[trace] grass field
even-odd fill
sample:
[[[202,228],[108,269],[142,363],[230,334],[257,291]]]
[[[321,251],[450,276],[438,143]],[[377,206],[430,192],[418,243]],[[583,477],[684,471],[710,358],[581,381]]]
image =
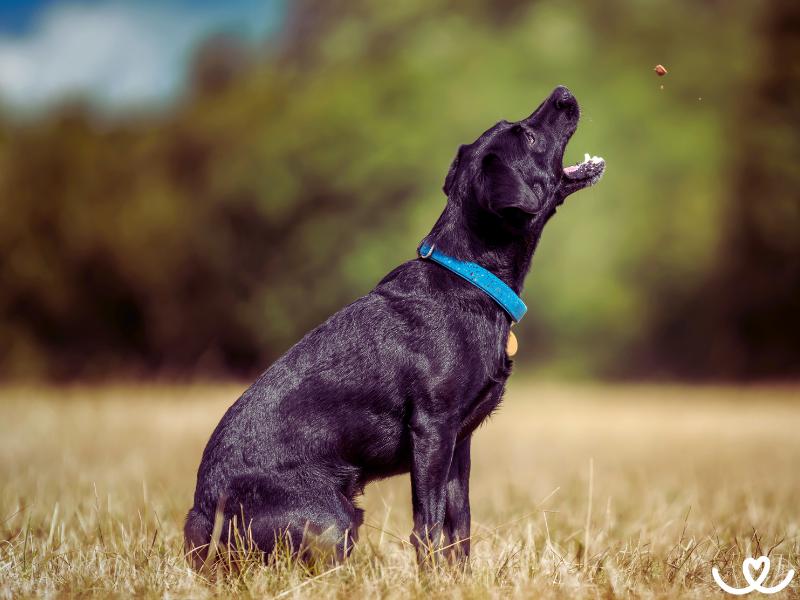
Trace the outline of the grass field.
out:
[[[710,575],[715,563],[728,583],[743,587],[742,558],[770,553],[773,583],[791,567],[800,567],[800,387],[719,388],[545,385],[514,378],[501,411],[477,432],[472,454],[473,561],[469,575],[445,570],[418,573],[407,540],[411,525],[408,477],[400,477],[370,486],[362,504],[368,512],[360,543],[348,562],[334,567],[303,566],[286,559],[268,568],[250,562],[240,573],[206,581],[188,570],[182,556],[181,526],[193,493],[195,472],[205,440],[223,412],[242,389],[238,386],[128,386],[92,388],[7,388],[0,391],[0,597],[49,596],[229,597],[336,598],[362,597],[685,598],[730,597],[719,590]],[[800,598],[800,576],[785,591],[773,597]]]

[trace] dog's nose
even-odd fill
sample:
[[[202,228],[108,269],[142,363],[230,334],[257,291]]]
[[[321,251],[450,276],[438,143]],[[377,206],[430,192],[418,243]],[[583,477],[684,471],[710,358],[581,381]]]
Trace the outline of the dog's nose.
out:
[[[561,86],[554,91],[553,97],[555,106],[558,110],[573,111],[577,109],[577,101],[573,94],[565,87]]]

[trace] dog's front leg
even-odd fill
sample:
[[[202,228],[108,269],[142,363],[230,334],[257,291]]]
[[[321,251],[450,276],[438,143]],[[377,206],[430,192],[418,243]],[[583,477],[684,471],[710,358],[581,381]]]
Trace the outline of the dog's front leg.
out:
[[[417,413],[412,416],[411,425],[412,462],[411,470],[412,502],[414,521],[414,529],[411,536],[411,542],[417,551],[417,559],[420,564],[437,561],[442,544],[442,536],[446,510],[447,481],[455,443],[455,430],[447,422],[432,415],[423,413]]]
[[[445,554],[454,562],[462,566],[467,566],[470,550],[470,509],[469,496],[470,452],[471,436],[462,440],[456,445],[448,476],[446,499],[446,509],[444,529],[447,544]]]

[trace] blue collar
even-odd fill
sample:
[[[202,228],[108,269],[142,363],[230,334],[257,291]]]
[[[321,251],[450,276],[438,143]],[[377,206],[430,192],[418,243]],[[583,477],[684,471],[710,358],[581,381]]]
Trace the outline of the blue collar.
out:
[[[527,311],[527,307],[518,295],[506,284],[494,274],[477,264],[456,259],[436,250],[434,245],[423,242],[418,250],[420,258],[428,259],[441,265],[476,286],[489,296],[510,315],[514,322],[519,322]]]

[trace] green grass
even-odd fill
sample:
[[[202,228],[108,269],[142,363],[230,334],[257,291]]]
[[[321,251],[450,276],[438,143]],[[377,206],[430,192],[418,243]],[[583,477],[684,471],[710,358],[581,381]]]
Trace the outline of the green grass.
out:
[[[111,386],[96,388],[8,388],[0,390],[0,597],[39,596],[229,597],[336,598],[362,597],[555,598],[727,598],[711,579],[711,565],[717,564],[727,582],[742,586],[741,565],[744,556],[771,553],[773,582],[791,566],[800,566],[800,387],[725,388],[721,387],[555,386],[514,379],[501,411],[477,432],[472,454],[473,561],[469,575],[443,570],[419,572],[407,541],[411,526],[409,478],[401,477],[371,485],[362,503],[367,512],[359,544],[350,559],[341,565],[301,565],[284,556],[269,568],[250,560],[237,573],[206,580],[189,571],[182,555],[181,527],[193,493],[195,472],[205,440],[223,412],[242,389],[238,386]],[[800,598],[797,576],[788,590],[774,597]]]

